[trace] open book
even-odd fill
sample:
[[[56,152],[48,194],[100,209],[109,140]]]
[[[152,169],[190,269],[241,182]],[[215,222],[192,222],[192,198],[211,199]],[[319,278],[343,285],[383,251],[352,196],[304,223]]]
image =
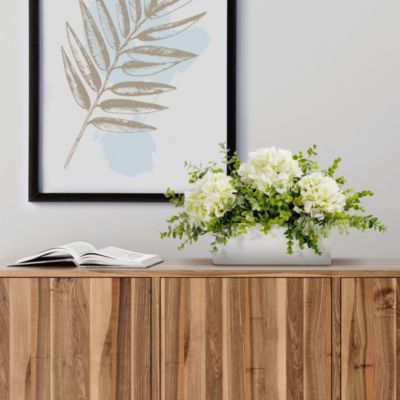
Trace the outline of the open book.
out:
[[[15,264],[9,266],[13,267],[24,266],[73,266],[85,268],[111,267],[122,268],[146,268],[164,261],[156,255],[143,254],[114,247],[108,247],[98,250],[88,243],[82,242],[75,242],[65,245],[49,249],[32,256],[19,259]]]

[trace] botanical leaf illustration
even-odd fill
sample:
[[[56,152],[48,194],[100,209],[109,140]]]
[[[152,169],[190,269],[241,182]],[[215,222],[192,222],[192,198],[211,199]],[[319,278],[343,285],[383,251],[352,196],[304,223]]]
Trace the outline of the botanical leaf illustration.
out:
[[[133,100],[119,99],[110,99],[102,102],[99,106],[102,110],[108,112],[112,113],[143,114],[155,112],[160,111],[167,109],[166,107],[151,103],[137,101]]]
[[[77,66],[81,73],[81,74],[91,89],[97,92],[101,89],[101,79],[99,74],[92,60],[89,56],[86,50],[77,36],[68,23],[67,23],[66,28],[67,30],[67,34],[71,50]]]
[[[88,94],[82,82],[65,52],[62,47],[62,53],[66,75],[71,91],[75,99],[80,106],[85,109],[89,109],[91,105],[90,99]]]
[[[157,128],[137,122],[129,120],[104,117],[98,117],[91,120],[90,123],[97,127],[98,129],[111,132],[122,133],[135,133],[152,131]]]
[[[184,31],[189,28],[205,15],[207,13],[202,13],[192,17],[188,18],[180,21],[166,24],[148,29],[141,33],[138,37],[141,41],[150,41],[163,39],[171,37],[176,35]]]
[[[187,4],[193,0],[166,0],[164,1],[163,1],[158,5],[153,8],[152,13],[152,18],[156,18],[164,16],[170,14],[175,11],[183,7]]]
[[[133,59],[140,61],[150,62],[154,61],[163,62],[178,62],[187,60],[196,57],[197,55],[193,53],[176,49],[154,46],[139,46],[131,49],[127,51],[127,54]]]
[[[128,37],[131,29],[130,24],[130,18],[128,6],[125,0],[117,0],[117,4],[118,16],[120,31],[123,37],[126,38]]]
[[[169,85],[161,83],[145,82],[122,82],[124,83],[119,83],[111,87],[110,90],[115,94],[122,96],[136,96],[155,95],[164,93],[172,91],[176,89],[176,87]]]
[[[122,67],[123,71],[127,74],[133,76],[147,76],[156,74],[166,70],[175,66],[178,63],[155,63],[138,61],[134,60],[135,61],[129,61],[125,63]]]
[[[176,87],[166,83],[148,81],[149,78],[141,80],[129,79],[125,76],[139,77],[155,75],[172,68],[180,63],[195,58],[196,54],[182,49],[159,46],[144,45],[143,42],[154,41],[171,37],[185,31],[207,13],[202,13],[179,21],[155,25],[156,18],[169,14],[194,0],[95,0],[102,30],[101,32],[95,18],[83,0],[79,0],[87,46],[79,38],[71,26],[67,23],[67,36],[75,67],[62,47],[62,57],[67,80],[73,96],[78,105],[88,111],[85,119],[64,164],[64,168],[68,167],[88,126],[93,126],[102,131],[117,133],[135,133],[156,131],[155,127],[127,118],[126,113],[132,116],[163,111],[166,107],[155,103],[156,98],[152,98],[150,102],[138,101],[133,98],[141,96],[155,96],[176,90]],[[115,82],[117,70],[126,74],[121,82]],[[112,1],[116,15],[115,21],[110,6]],[[106,116],[119,113],[124,118]],[[87,87],[96,92],[89,95]]]
[[[144,8],[146,17],[147,17],[151,18],[152,14],[152,10],[156,7],[157,3],[157,0],[144,0]]]
[[[132,16],[132,18],[135,24],[139,23],[140,19],[141,21],[143,10],[142,5],[142,1],[140,0],[128,0]]]
[[[80,2],[83,21],[90,52],[98,67],[104,71],[108,68],[110,64],[110,60],[107,48],[103,38],[89,10],[82,0]]]
[[[100,20],[104,31],[104,35],[107,41],[113,49],[118,49],[120,44],[120,39],[111,16],[103,0],[97,0],[97,4]]]

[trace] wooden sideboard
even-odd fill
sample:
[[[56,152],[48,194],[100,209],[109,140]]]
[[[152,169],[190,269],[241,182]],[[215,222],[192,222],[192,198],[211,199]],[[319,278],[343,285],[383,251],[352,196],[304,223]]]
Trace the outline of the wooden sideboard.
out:
[[[0,268],[0,400],[310,400],[400,400],[400,260],[336,260],[331,267],[213,267],[208,260],[181,260],[168,262],[144,271],[132,270],[53,268]]]

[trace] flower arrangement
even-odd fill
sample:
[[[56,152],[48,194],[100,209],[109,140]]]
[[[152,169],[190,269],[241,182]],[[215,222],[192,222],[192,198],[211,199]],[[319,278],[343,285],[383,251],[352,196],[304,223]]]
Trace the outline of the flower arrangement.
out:
[[[168,219],[168,230],[160,234],[162,238],[177,238],[181,240],[180,249],[198,240],[200,236],[211,234],[213,238],[210,250],[215,253],[221,245],[225,245],[229,239],[248,233],[251,228],[257,227],[266,235],[274,226],[284,227],[288,253],[293,254],[294,244],[297,240],[300,249],[309,248],[320,255],[319,238],[328,236],[332,229],[337,228],[340,233],[347,233],[351,228],[363,231],[370,229],[383,232],[387,229],[375,216],[366,214],[361,202],[363,198],[374,195],[370,190],[358,191],[344,188],[345,178],[335,176],[342,158],[336,158],[328,169],[321,169],[316,159],[317,147],[313,146],[305,153],[301,151],[294,154],[288,150],[273,148],[263,148],[249,154],[248,163],[242,163],[236,153],[230,156],[224,145],[220,145],[229,174],[227,174],[225,165],[212,162],[204,166],[197,166],[190,163],[185,164],[189,174],[189,182],[194,188],[182,194],[177,194],[170,188],[165,195],[175,206],[184,210]]]

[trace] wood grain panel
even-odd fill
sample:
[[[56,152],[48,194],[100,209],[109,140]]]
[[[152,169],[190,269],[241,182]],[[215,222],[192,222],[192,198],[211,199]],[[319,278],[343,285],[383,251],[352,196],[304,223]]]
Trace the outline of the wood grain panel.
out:
[[[305,322],[305,357],[304,361],[305,381],[305,398],[314,399],[329,399],[331,396],[331,367],[332,361],[331,354],[331,283],[329,279],[311,279],[305,282],[304,310]]]
[[[246,346],[247,350],[245,370],[249,372],[245,398],[260,400],[266,398],[275,398],[280,399],[285,398],[287,386],[286,374],[287,344],[287,320],[286,310],[287,304],[286,293],[287,281],[283,280],[248,280],[241,282],[243,295],[249,298],[249,308],[243,306],[243,320],[245,324],[249,323],[249,328],[244,331],[244,343],[249,343],[250,347]],[[228,352],[235,354],[235,347],[229,347]],[[230,308],[229,314],[235,315],[235,308]],[[233,329],[233,325],[228,332]]]
[[[396,305],[396,281],[393,279],[382,278],[375,281],[374,294],[374,299],[375,309],[374,320],[375,340],[377,345],[375,355],[375,366],[374,392],[375,398],[384,399],[396,399]]]
[[[10,351],[9,334],[10,327],[9,302],[9,279],[0,279],[0,399],[9,400],[9,391],[10,373],[9,369],[10,365],[9,355]]]
[[[0,279],[0,400],[152,400],[153,392],[158,393],[158,365],[152,372],[153,344],[151,329],[158,329],[158,322],[152,319],[152,279],[86,279],[57,278],[53,279]]]
[[[342,322],[341,309],[341,278],[333,278],[332,281],[332,400],[341,400],[341,326]]]
[[[152,355],[151,332],[151,280],[147,279],[132,280],[128,279],[115,280],[101,279],[91,280],[92,299],[91,304],[91,347],[92,351],[91,378],[93,392],[90,400],[123,399],[151,399],[151,359]]]
[[[152,283],[150,279],[141,279],[139,280],[132,280],[131,307],[132,312],[131,343],[132,348],[131,353],[132,358],[131,361],[131,400],[152,399],[151,387],[152,383],[152,336],[148,328],[152,326],[152,318],[151,297]]]
[[[131,282],[129,279],[113,280],[113,287],[112,324],[113,328],[112,341],[112,351],[116,356],[112,371],[113,379],[113,391],[116,399],[130,398],[131,394],[131,306]]]
[[[90,348],[89,283],[87,279],[54,279],[51,283],[52,310],[51,321],[51,329],[52,377],[52,397],[56,400],[90,399],[90,377],[89,372]]]
[[[161,371],[161,388],[162,400],[175,398],[178,399],[179,376],[182,375],[179,357],[180,355],[180,348],[181,338],[180,333],[182,330],[180,323],[187,318],[181,313],[181,297],[186,298],[182,293],[187,281],[176,279],[168,279],[168,281],[162,279],[161,284],[161,345],[164,350],[162,354]]]
[[[292,278],[287,280],[287,294],[288,298],[287,313],[287,347],[288,351],[287,362],[287,373],[290,378],[287,387],[287,398],[294,400],[300,400],[304,398],[304,334],[303,330],[304,322],[303,304],[304,292],[304,286],[301,280]]]
[[[107,400],[112,399],[112,381],[111,377],[112,361],[112,337],[111,339],[112,325],[111,315],[112,307],[112,279],[92,279],[90,282],[91,293],[90,294],[90,385],[91,387],[90,400]]]
[[[29,400],[31,397],[31,318],[31,280],[27,279],[11,279],[9,282],[9,306],[10,328],[9,332],[10,352],[10,400]]]
[[[206,371],[206,399],[222,398],[223,391],[222,370],[222,361],[223,343],[222,339],[223,331],[223,320],[217,316],[222,315],[222,303],[221,299],[222,291],[222,280],[218,279],[207,279],[206,283],[205,306],[209,313],[209,317],[206,321],[206,358],[205,362],[208,367]]]
[[[388,278],[361,279],[344,279],[342,285],[342,400],[364,399],[373,400],[395,400],[397,388],[396,380],[398,373],[396,368],[398,328],[397,322],[399,318],[397,304],[398,300],[396,294],[398,283],[395,279]]]
[[[206,279],[201,279],[193,286],[191,281],[188,281],[187,289],[188,297],[188,301],[186,305],[186,315],[192,316],[187,319],[184,325],[183,342],[181,359],[183,359],[183,394],[184,398],[190,397],[194,400],[199,400],[205,397],[205,382],[206,372],[204,368],[206,356],[206,318],[205,307]]]
[[[331,397],[331,343],[332,305],[330,279],[213,279],[162,279],[161,306],[162,330],[161,341],[162,369],[161,384],[162,400],[232,400],[249,400],[274,399],[279,400],[300,399],[325,400]]]
[[[400,279],[396,279],[396,399],[400,399],[400,382],[398,377],[400,373]]]
[[[151,400],[161,400],[161,364],[160,344],[161,338],[161,280],[158,278],[151,278],[151,313],[152,311],[151,320],[151,344],[152,348],[151,361]]]
[[[34,279],[31,284],[32,286],[32,393],[35,400],[46,400],[51,398],[51,387],[50,382],[51,360],[50,356],[51,352],[50,342],[51,344],[50,327],[51,316],[50,301],[50,279]]]
[[[248,381],[246,374],[251,373],[250,366],[246,363],[245,354],[245,347],[249,347],[245,337],[246,316],[244,314],[246,311],[244,296],[246,295],[243,291],[245,280],[224,281],[224,296],[221,300],[226,303],[226,315],[219,315],[218,318],[226,318],[225,328],[222,339],[225,344],[224,349],[224,358],[226,359],[223,372],[226,374],[226,381],[223,390],[227,392],[226,398],[232,398],[233,394],[239,400],[245,399],[245,394],[249,389],[248,385],[244,386]],[[229,350],[235,348],[234,352]]]

